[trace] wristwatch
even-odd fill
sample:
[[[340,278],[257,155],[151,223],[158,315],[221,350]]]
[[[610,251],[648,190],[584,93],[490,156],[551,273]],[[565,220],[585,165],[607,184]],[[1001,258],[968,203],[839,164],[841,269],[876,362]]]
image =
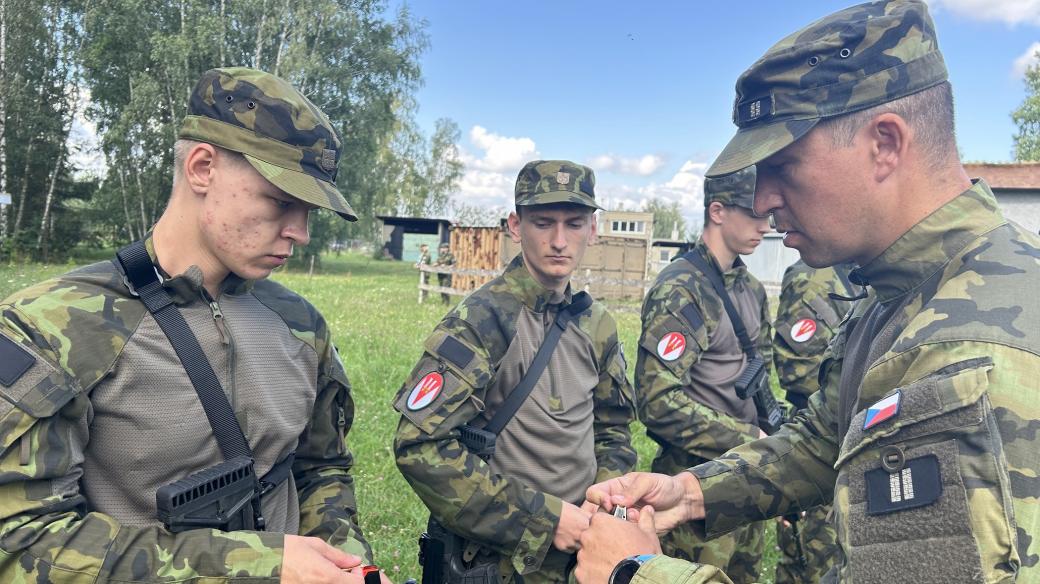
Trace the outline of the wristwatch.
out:
[[[608,584],[629,584],[639,568],[645,563],[654,557],[654,554],[644,554],[642,555],[635,555],[624,559],[615,566],[608,580]]]

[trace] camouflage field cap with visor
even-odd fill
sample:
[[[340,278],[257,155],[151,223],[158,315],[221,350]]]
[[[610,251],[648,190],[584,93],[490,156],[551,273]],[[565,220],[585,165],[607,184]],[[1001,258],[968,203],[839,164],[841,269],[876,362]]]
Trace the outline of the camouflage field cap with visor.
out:
[[[756,182],[756,169],[753,165],[735,173],[713,178],[706,178],[704,182],[704,206],[708,207],[711,202],[716,201],[726,205],[733,205],[753,210],[753,206]]]
[[[330,122],[323,112],[289,83],[269,73],[244,67],[210,69],[203,74],[191,95],[186,116],[178,134],[178,138],[206,142],[241,154],[265,178],[281,190],[301,200],[335,212],[347,220],[357,221],[356,214],[336,187],[335,180],[342,145]]]
[[[595,202],[595,175],[589,167],[564,160],[537,160],[527,163],[519,172],[515,186],[515,205],[519,206],[561,203],[572,203],[598,209],[603,209]]]
[[[899,0],[867,3],[848,8],[821,19],[778,42],[738,78],[733,116],[738,131],[705,174],[710,177],[728,174],[762,161],[805,135],[822,119],[865,109],[903,97],[937,85],[947,79],[947,70],[938,46],[933,23],[924,2]]]

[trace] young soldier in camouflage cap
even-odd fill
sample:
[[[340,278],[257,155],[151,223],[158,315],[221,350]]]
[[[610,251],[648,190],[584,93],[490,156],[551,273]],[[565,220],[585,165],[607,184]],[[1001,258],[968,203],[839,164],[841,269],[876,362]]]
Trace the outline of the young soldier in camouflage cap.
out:
[[[469,567],[493,563],[506,581],[566,583],[581,532],[587,527],[589,514],[581,508],[586,488],[595,482],[631,471],[636,459],[628,427],[634,416],[633,399],[614,319],[595,301],[567,326],[535,388],[498,437],[494,456],[487,462],[466,450],[459,441],[459,427],[465,423],[484,428],[527,369],[558,312],[572,303],[570,280],[595,232],[594,176],[590,168],[565,161],[534,161],[521,170],[515,188],[516,211],[508,217],[509,233],[522,249],[500,276],[469,295],[441,321],[425,344],[425,351],[393,404],[402,415],[395,442],[398,467],[439,523],[477,546],[480,551]]]
[[[636,366],[635,385],[640,419],[660,448],[651,466],[653,471],[672,474],[718,456],[732,448],[759,438],[756,407],[751,399],[739,399],[733,385],[748,361],[720,298],[708,279],[684,254],[674,261],[660,273],[643,302],[641,335]],[[755,173],[753,168],[725,177],[704,182],[705,228],[690,254],[697,254],[720,275],[751,339],[756,340],[757,350],[768,362],[771,351],[768,303],[764,287],[747,269],[739,255],[752,253],[769,229],[766,219],[755,217],[751,209],[755,186]],[[707,542],[689,526],[680,526],[662,538],[662,549],[670,555],[721,567],[738,581],[759,581],[764,538],[764,523],[756,523]]]
[[[14,294],[0,305],[0,539],[0,582],[38,582],[362,582],[362,575],[345,571],[373,558],[357,524],[351,456],[344,439],[354,417],[350,386],[325,320],[309,302],[266,277],[308,239],[308,213],[318,205],[355,218],[333,183],[340,144],[326,117],[288,83],[261,71],[235,68],[205,72],[194,92],[175,152],[174,184],[168,207],[144,242],[151,262],[226,391],[253,456],[258,477],[295,452],[290,474],[260,500],[267,530],[225,532],[203,528],[170,534],[157,519],[156,489],[224,461],[212,427],[174,348],[113,260],[87,266]]]
[[[855,6],[825,18],[781,41],[739,78],[735,114],[739,132],[707,174],[725,173],[750,164],[758,165],[755,210],[772,215],[788,246],[798,249],[807,265],[817,267],[852,261],[859,265],[849,279],[868,288],[828,347],[821,370],[821,389],[780,433],[738,448],[676,477],[641,475],[591,489],[590,497],[610,508],[612,494],[625,503],[654,506],[659,530],[692,520],[710,536],[725,533],[747,522],[798,511],[833,500],[834,521],[843,555],[826,580],[862,582],[1040,582],[1040,481],[1040,399],[1034,389],[1040,366],[1040,302],[1035,301],[1040,275],[1040,239],[1004,218],[988,185],[965,175],[954,140],[952,96],[925,3],[895,0]],[[653,537],[635,527],[611,532],[611,550],[598,546],[595,574],[622,554],[654,549]],[[672,582],[697,566],[658,556],[638,570],[643,582]]]
[[[357,221],[356,215],[336,186],[338,162],[341,152],[341,142],[326,115],[309,100],[284,80],[264,72],[242,67],[211,69],[203,74],[190,98],[188,112],[178,134],[178,139],[205,142],[241,154],[250,165],[277,188],[309,204],[331,210],[350,221]]]
[[[812,268],[800,260],[784,271],[774,328],[773,357],[779,383],[786,399],[795,410],[806,409],[809,397],[819,389],[819,371],[825,349],[837,331],[842,318],[852,308],[852,299],[863,294],[863,288],[850,282],[849,273],[856,266],[847,263],[825,268]],[[819,582],[841,556],[835,530],[828,518],[831,505],[820,505],[802,513],[789,515],[777,524],[777,542],[781,555],[776,567],[775,584],[813,584]]]

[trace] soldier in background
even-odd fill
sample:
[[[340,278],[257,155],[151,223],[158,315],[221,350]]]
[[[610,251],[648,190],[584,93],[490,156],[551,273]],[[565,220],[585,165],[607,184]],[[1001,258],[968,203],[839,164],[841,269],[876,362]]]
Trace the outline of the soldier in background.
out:
[[[821,371],[821,389],[778,433],[730,451],[722,457],[672,477],[639,472],[589,489],[590,503],[653,506],[652,521],[630,508],[629,518],[642,519],[644,529],[598,512],[582,539],[578,576],[601,582],[626,554],[655,553],[654,531],[690,521],[710,535],[723,534],[748,522],[797,512],[831,501],[842,556],[824,581],[942,583],[1040,581],[1040,446],[1040,398],[1036,390],[1040,369],[1040,239],[1004,217],[988,184],[965,174],[955,141],[952,91],[926,3],[916,1],[884,1],[858,5],[822,18],[774,45],[739,78],[733,116],[740,129],[707,172],[709,178],[757,165],[756,211],[773,215],[777,229],[808,265],[819,267],[854,261],[851,282],[868,287],[829,346]],[[658,556],[640,562],[635,574],[638,582],[705,582],[693,574],[719,579],[690,562]]]
[[[753,399],[739,399],[733,385],[749,362],[721,299],[707,278],[684,255],[678,257],[660,273],[647,295],[642,308],[643,329],[638,352],[635,381],[639,416],[649,435],[660,447],[651,467],[654,472],[672,474],[714,458],[735,447],[762,436]],[[740,256],[752,253],[770,229],[766,218],[753,216],[752,205],[755,186],[754,168],[727,177],[704,182],[704,232],[689,253],[698,254],[720,273],[750,339],[756,343],[758,352],[769,362],[771,333],[767,297],[763,285],[748,271]],[[765,523],[756,523],[707,542],[690,527],[680,527],[662,537],[662,547],[669,555],[721,567],[739,582],[755,582],[760,577]]]
[[[807,408],[809,397],[819,389],[818,375],[824,352],[844,316],[851,309],[853,300],[863,292],[862,287],[850,283],[849,274],[854,266],[846,263],[827,268],[813,269],[800,260],[785,270],[774,327],[773,358],[780,386],[795,411]],[[820,505],[802,513],[789,515],[777,523],[777,542],[781,555],[776,567],[775,583],[780,584],[816,584],[838,560],[840,553],[834,528],[828,519],[830,505]]]
[[[358,218],[337,189],[335,179],[341,144],[326,116],[291,85],[273,75],[242,67],[206,71],[194,89],[175,147],[174,183],[168,207],[143,243],[149,259],[217,376],[251,449],[258,477],[282,462],[292,471],[260,500],[267,530],[226,532],[199,528],[170,534],[157,519],[156,489],[225,460],[197,392],[169,341],[114,259],[84,267],[16,293],[0,305],[0,558],[0,582],[240,582],[362,582],[362,575],[343,572],[371,559],[371,551],[358,529],[352,470],[353,458],[344,441],[354,415],[349,383],[325,320],[309,302],[266,277],[309,239],[308,215],[320,206],[352,221]]]
[[[439,245],[437,261],[433,265],[441,267],[450,267],[455,265],[456,261],[450,249],[450,244],[447,242],[443,242]],[[438,280],[440,287],[452,287],[452,274],[438,274]],[[450,304],[451,300],[450,295],[446,293],[441,293],[442,302],[446,305]]]
[[[633,397],[615,323],[602,304],[595,302],[567,325],[535,387],[500,434],[489,462],[468,451],[458,439],[461,425],[486,426],[525,373],[558,313],[572,303],[571,277],[596,233],[593,170],[569,161],[538,161],[527,163],[520,172],[515,187],[516,211],[508,217],[509,234],[522,249],[502,274],[469,295],[440,322],[425,342],[425,351],[393,404],[402,415],[394,444],[398,467],[438,523],[472,543],[478,551],[467,567],[495,564],[505,581],[561,583],[567,581],[581,532],[588,526],[589,512],[580,508],[588,485],[630,471],[636,460],[628,426],[634,417]]]
[[[414,265],[414,267],[418,268],[423,265],[430,266],[432,260],[428,244],[422,243],[419,247],[419,257]]]

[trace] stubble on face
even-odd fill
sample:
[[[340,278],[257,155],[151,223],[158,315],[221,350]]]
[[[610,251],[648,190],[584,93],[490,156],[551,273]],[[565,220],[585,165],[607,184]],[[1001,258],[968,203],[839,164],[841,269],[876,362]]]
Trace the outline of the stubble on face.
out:
[[[863,178],[864,169],[857,143],[847,146],[835,144],[827,127],[817,127],[800,139],[757,165],[756,201],[764,200],[779,232],[784,233],[784,245],[798,250],[806,263],[814,267],[825,267],[850,260],[863,236],[866,212],[864,206],[867,186]],[[758,212],[767,211],[759,205]]]

